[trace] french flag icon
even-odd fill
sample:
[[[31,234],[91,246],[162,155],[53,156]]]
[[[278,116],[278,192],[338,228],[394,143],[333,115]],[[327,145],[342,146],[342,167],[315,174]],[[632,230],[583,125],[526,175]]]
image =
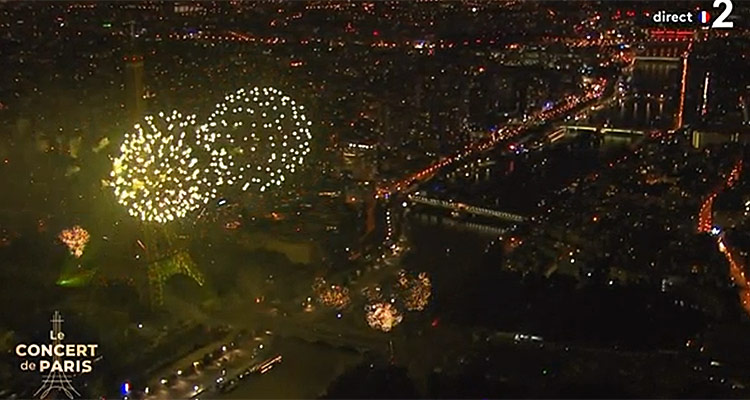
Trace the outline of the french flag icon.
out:
[[[700,11],[698,18],[700,23],[706,24],[707,23],[710,21],[710,16],[709,12],[705,11]]]

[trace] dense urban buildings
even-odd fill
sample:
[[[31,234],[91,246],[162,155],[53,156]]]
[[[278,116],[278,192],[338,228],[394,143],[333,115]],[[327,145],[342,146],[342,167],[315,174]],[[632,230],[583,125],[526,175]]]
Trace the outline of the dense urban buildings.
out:
[[[747,398],[750,394],[750,285],[746,278],[750,257],[750,77],[750,9],[742,1],[468,1],[0,1],[0,283],[0,398],[244,399],[249,398]]]

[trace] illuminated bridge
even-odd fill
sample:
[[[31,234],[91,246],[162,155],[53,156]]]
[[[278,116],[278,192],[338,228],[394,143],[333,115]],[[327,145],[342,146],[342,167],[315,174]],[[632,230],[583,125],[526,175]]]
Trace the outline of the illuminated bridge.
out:
[[[464,203],[435,199],[417,195],[409,195],[409,198],[412,202],[451,210],[464,213],[495,218],[507,221],[516,222],[524,222],[527,218],[523,216],[507,212],[494,210],[470,205]]]
[[[570,130],[589,131],[595,132],[603,134],[617,134],[636,135],[641,136],[645,135],[645,131],[638,129],[626,129],[607,127],[603,127],[584,125],[565,125],[561,128],[564,128],[566,132]]]
[[[649,32],[649,39],[641,45],[636,53],[635,61],[658,61],[679,62],[688,51],[688,49],[695,37],[695,32],[691,30],[684,30],[654,29]]]
[[[502,236],[508,232],[508,227],[502,227],[493,225],[461,220],[445,216],[438,216],[428,212],[417,212],[410,214],[418,218],[421,223],[425,223],[453,228],[457,230],[469,231],[482,234],[488,234],[492,236]]]

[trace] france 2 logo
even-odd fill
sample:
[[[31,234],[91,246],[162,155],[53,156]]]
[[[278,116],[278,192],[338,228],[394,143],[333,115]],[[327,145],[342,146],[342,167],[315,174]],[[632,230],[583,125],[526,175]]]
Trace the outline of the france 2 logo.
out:
[[[721,12],[711,25],[711,28],[733,28],[734,26],[733,21],[726,21],[726,18],[732,14],[733,5],[731,0],[714,0],[713,8],[722,8]],[[706,10],[698,12],[698,21],[702,24],[708,24],[711,20],[711,14]]]

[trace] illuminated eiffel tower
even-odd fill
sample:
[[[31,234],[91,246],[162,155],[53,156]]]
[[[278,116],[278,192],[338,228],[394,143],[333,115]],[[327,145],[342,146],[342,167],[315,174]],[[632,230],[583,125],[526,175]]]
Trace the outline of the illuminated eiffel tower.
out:
[[[199,286],[203,286],[204,282],[204,278],[202,274],[196,267],[195,263],[190,255],[185,251],[178,251],[176,253],[161,259],[154,261],[148,265],[148,269],[149,293],[152,306],[159,306],[163,305],[163,295],[165,282],[171,277],[178,274],[182,274],[187,276],[194,280]]]
[[[164,303],[164,286],[169,279],[176,275],[183,275],[192,279],[199,286],[203,286],[205,279],[189,252],[184,237],[178,235],[174,226],[169,227],[150,223],[143,223],[140,230],[143,235],[143,241],[137,240],[138,245],[143,249],[146,259],[146,271],[148,286],[143,294],[147,295],[148,301],[153,308],[161,307]]]
[[[73,399],[75,395],[80,396],[80,394],[72,385],[70,381],[63,371],[53,369],[46,377],[43,381],[42,385],[34,394],[35,397],[39,397],[41,399],[46,399],[49,395],[51,391],[55,390],[63,392],[69,399]],[[61,340],[58,338],[58,334],[62,331],[61,327],[63,320],[59,311],[55,311],[51,319],[53,336],[55,345],[60,344]],[[54,361],[59,362],[60,357],[56,355],[54,357]]]
[[[166,281],[175,275],[184,275],[195,281],[199,286],[203,286],[205,281],[203,274],[199,271],[196,264],[183,244],[179,243],[174,232],[162,226],[156,226],[148,224],[143,226],[144,239],[147,243],[143,245],[148,262],[147,267],[147,274],[149,290],[149,300],[152,307],[162,306],[164,301],[163,294]]]

